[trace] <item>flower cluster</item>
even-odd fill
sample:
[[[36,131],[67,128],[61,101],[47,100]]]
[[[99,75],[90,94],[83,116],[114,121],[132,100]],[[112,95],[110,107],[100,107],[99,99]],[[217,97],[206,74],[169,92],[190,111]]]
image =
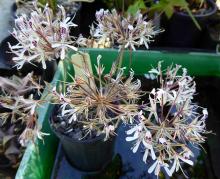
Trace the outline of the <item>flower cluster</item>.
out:
[[[84,136],[82,138],[87,136],[95,131],[96,135],[105,134],[105,140],[107,140],[111,134],[113,134],[118,125],[121,120],[126,123],[129,121],[133,121],[133,117],[137,115],[138,108],[137,101],[141,94],[140,88],[141,84],[139,80],[133,80],[134,76],[134,72],[130,70],[130,75],[125,81],[124,76],[124,72],[125,68],[122,68],[117,71],[117,68],[114,62],[108,74],[104,73],[105,68],[100,62],[101,56],[97,56],[97,66],[95,66],[97,76],[93,75],[86,61],[82,70],[83,75],[74,77],[72,82],[67,84],[67,91],[65,95],[56,91],[56,88],[54,88],[53,93],[53,97],[55,102],[61,104],[61,116],[63,117],[63,121],[66,115],[68,118],[68,123],[71,127],[75,122],[83,124],[83,130],[86,131]],[[69,132],[73,131],[70,128]]]
[[[51,9],[47,5],[43,10],[39,8],[35,4],[35,10],[31,12],[30,17],[25,14],[23,14],[15,20],[15,28],[11,34],[18,40],[18,44],[12,46],[9,44],[12,53],[16,55],[13,59],[18,69],[22,68],[25,63],[42,63],[43,68],[45,69],[46,65],[45,61],[50,61],[60,57],[61,59],[65,59],[65,53],[68,48],[72,49],[76,51],[78,49],[70,44],[74,43],[69,35],[70,27],[78,26],[72,22],[70,17],[66,17],[65,9],[61,6],[57,6],[59,7],[59,12],[57,13],[55,18]]]
[[[151,76],[157,77],[160,84],[160,88],[154,89],[149,93],[149,104],[143,105],[142,111],[139,112],[138,120],[136,120],[133,127],[127,131],[127,135],[130,135],[125,139],[128,141],[134,141],[133,153],[137,152],[140,145],[143,145],[145,151],[143,157],[144,162],[150,158],[155,161],[148,171],[150,173],[154,172],[157,177],[162,167],[169,176],[180,169],[184,173],[180,163],[186,163],[193,166],[192,158],[194,155],[191,147],[197,147],[206,141],[203,134],[209,133],[206,130],[205,119],[207,118],[208,114],[207,110],[192,102],[194,96],[196,91],[195,87],[195,83],[191,77],[187,73],[186,69],[183,68],[182,74],[178,75],[180,72],[181,66],[177,65],[174,67],[168,67],[165,73],[161,70],[161,63],[159,63],[157,68],[150,71]]]
[[[36,93],[40,93],[42,86],[35,82],[33,78],[31,73],[22,79],[18,77],[14,77],[11,79],[1,78],[1,93],[0,98],[1,118],[1,122],[4,123],[10,120],[11,122],[16,124],[21,123],[21,126],[25,126],[24,131],[20,134],[19,140],[22,146],[26,146],[29,141],[33,141],[37,135],[41,140],[43,135],[47,135],[39,131],[41,130],[38,124],[37,119],[36,108],[39,107],[42,102],[43,101],[34,99],[33,93],[36,91]]]
[[[99,42],[102,39],[106,39],[104,40],[109,39],[111,45],[115,45],[119,46],[120,50],[122,48],[128,48],[134,50],[135,50],[135,46],[138,47],[142,45],[144,45],[147,49],[149,48],[148,44],[152,41],[154,36],[161,32],[160,30],[155,30],[151,21],[146,21],[146,17],[142,17],[144,16],[138,11],[135,16],[130,15],[130,14],[125,17],[120,14],[114,9],[110,11],[102,9],[96,12],[96,29],[92,24],[91,29],[91,35],[95,40]]]
[[[20,78],[16,76],[12,76],[11,79],[2,77],[0,77],[0,82],[1,90],[9,95],[16,96],[22,96],[26,94],[32,92],[30,91],[36,90],[39,95],[40,93],[40,92],[43,87],[44,86],[40,85],[40,80],[39,78],[39,82],[36,82],[35,76],[33,74],[33,72],[28,74],[25,77],[21,78]]]

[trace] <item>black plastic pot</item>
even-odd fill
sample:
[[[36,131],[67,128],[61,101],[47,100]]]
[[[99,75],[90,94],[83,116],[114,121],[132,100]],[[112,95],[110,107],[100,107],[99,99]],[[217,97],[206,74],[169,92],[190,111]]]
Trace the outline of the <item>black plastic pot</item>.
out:
[[[179,47],[198,48],[200,45],[201,40],[203,37],[204,33],[206,24],[210,18],[210,17],[216,13],[217,9],[215,2],[211,0],[207,0],[207,2],[210,8],[210,10],[208,10],[206,14],[196,15],[194,15],[195,18],[200,25],[201,29],[201,30],[198,29],[195,24],[192,20],[190,16],[184,12],[180,12],[176,11],[170,20],[167,20],[164,16],[161,24],[162,28],[166,29],[164,30],[166,31],[161,34],[161,40],[160,44],[163,46],[172,47]]]
[[[55,112],[58,108],[55,106],[51,116],[50,120],[49,120],[52,131],[57,135],[60,140],[61,143],[67,159],[71,165],[81,171],[86,172],[100,172],[111,162],[114,155],[115,136],[110,139],[106,141],[104,141],[104,135],[101,135],[93,139],[85,140],[77,140],[69,137],[63,134],[54,128],[53,124],[53,120],[55,116]]]
[[[16,17],[17,4],[15,3],[13,3],[11,7],[11,13],[13,18],[15,19]]]
[[[217,45],[220,44],[220,20],[218,19],[211,19],[206,25],[206,29],[203,34],[204,34],[203,38],[200,44],[200,46],[201,48],[213,50],[214,53],[216,50]]]

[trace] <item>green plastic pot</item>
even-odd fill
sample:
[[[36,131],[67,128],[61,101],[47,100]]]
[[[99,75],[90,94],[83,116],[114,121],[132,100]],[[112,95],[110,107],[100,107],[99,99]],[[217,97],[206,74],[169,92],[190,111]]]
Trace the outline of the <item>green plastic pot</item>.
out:
[[[188,69],[189,73],[194,76],[211,76],[220,77],[220,56],[216,54],[204,53],[178,53],[162,51],[163,52],[155,51],[136,51],[131,53],[127,50],[124,55],[123,66],[129,67],[130,59],[132,63],[130,67],[134,70],[136,75],[143,75],[154,66],[155,67],[159,61],[163,61],[163,68],[171,64],[179,64]],[[54,162],[58,144],[58,140],[52,133],[49,126],[48,120],[53,106],[50,104],[46,104],[38,109],[39,119],[41,124],[43,128],[43,132],[50,133],[50,136],[46,136],[44,139],[44,143],[37,139],[36,144],[30,144],[27,148],[25,152],[19,168],[16,175],[16,179],[25,179],[29,178],[34,179],[49,179],[50,177]],[[109,70],[113,61],[117,58],[118,50],[104,49],[103,50],[97,49],[82,49],[90,54],[92,64],[96,63],[96,59],[99,54],[101,54],[102,58],[101,62],[106,66],[105,70]],[[59,81],[63,79],[63,64],[64,63],[60,62],[56,73],[52,82],[53,85],[58,85]],[[67,70],[69,74],[74,74],[73,66],[69,61],[68,63]],[[71,59],[71,55],[75,52],[70,52],[67,59]],[[43,96],[47,94],[47,90],[46,89]],[[127,69],[127,73],[130,71]]]

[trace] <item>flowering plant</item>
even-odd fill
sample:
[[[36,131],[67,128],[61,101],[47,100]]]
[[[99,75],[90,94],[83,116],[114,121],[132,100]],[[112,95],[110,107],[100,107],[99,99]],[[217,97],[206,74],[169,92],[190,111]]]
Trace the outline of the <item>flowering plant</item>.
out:
[[[117,46],[120,48],[118,49],[128,48],[136,51],[135,45],[137,47],[144,45],[147,49],[149,48],[148,44],[152,41],[154,36],[161,32],[160,30],[155,30],[151,21],[146,21],[146,17],[143,16],[139,11],[134,15],[129,14],[125,17],[119,13],[114,9],[110,11],[108,10],[101,9],[96,12],[96,22],[95,21],[96,28],[92,24],[90,31],[93,40],[94,40],[99,44],[104,41],[104,46],[108,47]],[[78,39],[78,44],[86,46],[89,44],[91,47],[91,43],[86,43],[82,37]],[[92,39],[87,40],[90,42]]]
[[[35,90],[39,93],[42,88],[42,86],[37,83],[33,78],[31,73],[22,79],[18,77],[13,77],[12,79],[2,78],[1,76],[1,86],[0,105],[0,109],[4,109],[1,113],[1,121],[3,124],[10,120],[12,124],[21,123],[25,128],[20,135],[19,140],[22,146],[26,146],[29,141],[33,141],[37,135],[41,140],[45,133],[40,132],[40,127],[37,120],[36,108],[40,106],[43,101],[34,99],[33,94]]]
[[[46,5],[43,11],[40,7],[39,9],[35,3],[35,10],[31,14],[29,18],[26,14],[23,14],[15,20],[15,28],[11,34],[18,40],[18,44],[12,46],[9,44],[12,53],[13,53],[17,56],[13,58],[15,65],[19,69],[23,67],[24,63],[33,63],[35,62],[42,63],[43,68],[46,69],[46,65],[45,61],[50,61],[60,57],[63,60],[65,57],[65,53],[68,48],[78,51],[76,47],[72,46],[73,38],[69,35],[70,27],[76,27],[77,25],[72,22],[70,17],[66,17],[65,9],[61,6],[57,6],[59,7],[59,11],[56,15],[56,19],[54,19],[53,13],[51,9]]]
[[[154,172],[157,177],[162,167],[169,176],[180,169],[181,169],[184,174],[181,164],[183,162],[193,166],[192,156],[194,156],[192,147],[197,147],[206,141],[203,135],[208,133],[205,127],[205,120],[209,114],[206,109],[197,105],[198,104],[192,102],[194,96],[196,91],[195,83],[191,77],[187,74],[187,70],[183,68],[182,74],[178,75],[181,66],[177,65],[174,67],[168,67],[167,71],[164,73],[161,68],[161,63],[159,63],[158,68],[154,69],[149,72],[151,77],[156,76],[158,79],[160,87],[156,89],[154,88],[149,94],[149,103],[142,106],[143,111],[140,111],[138,120],[136,120],[130,130],[126,131],[129,136],[125,139],[128,141],[134,141],[134,146],[132,150],[135,154],[142,143],[145,151],[142,160],[145,162],[150,158],[155,161],[148,171],[150,173]]]
[[[79,139],[83,139],[90,136],[95,133],[97,137],[104,132],[106,141],[114,132],[118,125],[121,120],[126,123],[133,120],[133,117],[137,115],[138,106],[135,101],[140,97],[141,93],[140,88],[141,85],[140,80],[133,80],[134,73],[131,69],[129,78],[124,81],[124,72],[125,68],[122,68],[117,71],[117,68],[114,62],[109,73],[104,73],[105,68],[100,62],[101,56],[97,56],[97,66],[95,66],[97,76],[93,75],[93,74],[89,68],[88,63],[85,61],[82,70],[83,75],[73,77],[73,82],[67,84],[67,90],[66,94],[60,93],[56,91],[56,88],[53,89],[53,101],[56,103],[61,104],[60,107],[61,112],[59,114],[62,118],[59,124],[55,124],[53,125],[57,128],[63,127],[60,124],[65,123],[65,129],[68,129],[65,132],[66,135],[74,130],[73,128],[77,125],[81,125],[84,133]]]

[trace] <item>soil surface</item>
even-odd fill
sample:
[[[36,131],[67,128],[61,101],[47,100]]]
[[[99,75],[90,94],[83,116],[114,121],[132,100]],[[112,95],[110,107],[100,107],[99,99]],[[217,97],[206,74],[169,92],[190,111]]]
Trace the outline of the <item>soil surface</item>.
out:
[[[56,105],[54,108],[52,117],[51,119],[52,125],[55,129],[56,131],[73,139],[79,140],[79,139],[83,140],[87,140],[95,138],[97,136],[97,132],[96,131],[92,131],[89,135],[86,135],[86,131],[84,130],[83,129],[83,124],[79,122],[75,121],[71,122],[71,124],[67,121],[69,121],[69,116],[60,117],[61,113],[62,109],[61,110],[60,105]],[[78,118],[79,121],[83,120],[82,117]]]

